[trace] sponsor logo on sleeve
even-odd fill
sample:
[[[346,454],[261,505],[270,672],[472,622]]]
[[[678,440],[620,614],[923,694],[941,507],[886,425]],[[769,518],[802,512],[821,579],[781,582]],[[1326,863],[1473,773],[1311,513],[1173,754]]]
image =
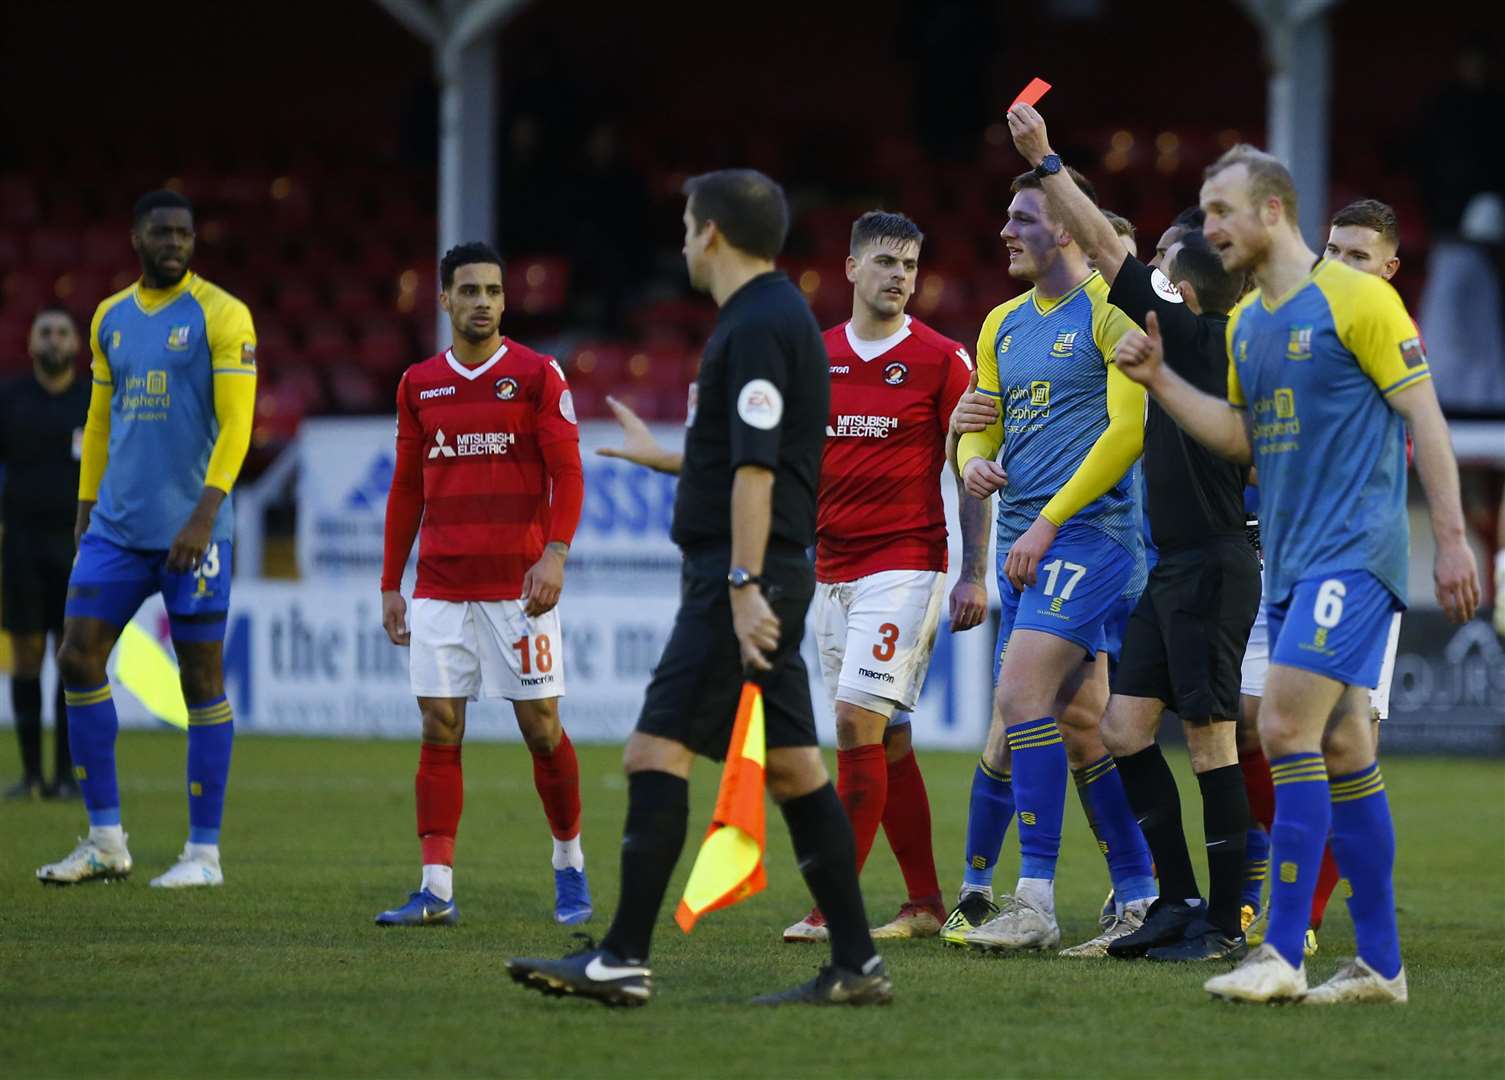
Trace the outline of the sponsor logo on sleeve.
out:
[[[737,398],[737,414],[744,423],[760,430],[773,430],[782,419],[783,407],[782,395],[776,386],[766,379],[753,379],[743,386]]]
[[[686,428],[693,427],[696,418],[698,405],[698,383],[692,382],[688,388],[687,401]]]
[[[1177,286],[1170,281],[1159,268],[1153,268],[1151,275],[1151,284],[1155,293],[1163,299],[1172,303],[1184,303],[1183,298]]]
[[[241,362],[243,366],[255,368],[256,364],[256,346],[254,342],[247,342],[242,345],[241,354]]]
[[[1407,369],[1416,369],[1426,366],[1427,360],[1424,343],[1418,335],[1400,343],[1401,356]]]
[[[559,410],[563,418],[572,424],[577,424],[577,419],[571,391],[567,389],[562,392],[559,401]]]

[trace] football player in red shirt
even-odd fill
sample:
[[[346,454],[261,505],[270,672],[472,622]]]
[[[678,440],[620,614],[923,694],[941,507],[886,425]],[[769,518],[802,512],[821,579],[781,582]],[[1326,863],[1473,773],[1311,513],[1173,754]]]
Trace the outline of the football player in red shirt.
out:
[[[947,565],[947,531],[940,484],[950,412],[967,388],[973,365],[967,350],[904,311],[915,288],[923,233],[905,215],[871,210],[853,224],[846,274],[854,286],[852,319],[824,333],[830,363],[831,412],[822,464],[817,530],[817,594],[812,608],[819,656],[837,724],[838,791],[853,825],[860,871],[881,822],[904,875],[908,898],[891,921],[873,931],[874,939],[935,936],[946,917],[933,857],[928,795],[912,749],[910,718],[925,679],[941,613]],[[965,631],[983,622],[988,607],[985,580],[989,523],[986,504],[959,490],[964,570],[948,601],[951,631]],[[827,932],[819,910],[783,931],[787,942],[823,941]]]
[[[535,784],[553,835],[557,922],[572,925],[588,920],[592,912],[579,836],[580,802],[577,757],[560,723],[557,700],[564,692],[563,650],[557,609],[567,552],[580,516],[584,487],[572,396],[558,362],[502,336],[498,327],[504,303],[502,259],[487,244],[466,243],[451,249],[441,261],[441,302],[454,328],[452,348],[408,368],[397,391],[396,464],[387,506],[382,589],[383,625],[394,645],[409,646],[411,678],[422,718],[422,747],[415,786],[423,868],[422,884],[404,905],[376,916],[378,925],[454,925],[459,919],[452,883],[453,849],[463,801],[461,754],[467,701],[482,697],[511,699],[521,733],[533,756]],[[411,621],[399,586],[421,520],[421,539]]]

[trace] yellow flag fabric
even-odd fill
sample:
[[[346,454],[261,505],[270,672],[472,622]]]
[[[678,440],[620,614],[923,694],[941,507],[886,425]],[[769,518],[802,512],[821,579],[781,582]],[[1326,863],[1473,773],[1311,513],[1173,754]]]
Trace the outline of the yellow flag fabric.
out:
[[[188,710],[182,693],[177,666],[164,648],[133,620],[126,624],[119,639],[115,670],[117,679],[132,694],[158,719],[184,730],[188,728]]]
[[[765,768],[766,756],[763,702],[760,688],[750,682],[744,684],[711,824],[696,859],[674,918],[687,935],[698,919],[707,912],[730,906],[762,890],[767,885],[763,858],[765,850]]]

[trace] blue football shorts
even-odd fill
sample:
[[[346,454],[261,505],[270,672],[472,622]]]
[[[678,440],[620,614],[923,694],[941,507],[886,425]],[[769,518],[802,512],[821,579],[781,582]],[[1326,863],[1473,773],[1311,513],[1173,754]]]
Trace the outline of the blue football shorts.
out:
[[[999,633],[994,655],[994,684],[1009,640],[1014,630],[1025,629],[1049,633],[1080,645],[1089,661],[1108,649],[1106,624],[1120,607],[1127,618],[1134,605],[1123,593],[1134,570],[1135,556],[1126,548],[1093,526],[1067,521],[1038,566],[1036,583],[1022,591],[1015,589],[1003,573],[1008,545],[999,546],[997,569],[1001,605]]]
[[[1266,605],[1271,663],[1307,670],[1352,686],[1375,687],[1379,681],[1393,616],[1403,605],[1378,578],[1364,569],[1300,579],[1284,602]]]
[[[65,616],[96,618],[118,628],[126,625],[149,596],[160,591],[166,605],[173,641],[198,642],[224,641],[231,588],[232,542],[213,541],[196,570],[184,573],[166,570],[166,551],[130,550],[92,533],[84,536],[70,575]]]

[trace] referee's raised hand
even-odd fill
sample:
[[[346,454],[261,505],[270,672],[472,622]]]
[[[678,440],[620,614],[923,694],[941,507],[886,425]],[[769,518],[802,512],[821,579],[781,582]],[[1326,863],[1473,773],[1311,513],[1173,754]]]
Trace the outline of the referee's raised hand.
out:
[[[734,633],[738,642],[744,671],[769,671],[773,668],[766,656],[778,647],[780,628],[778,618],[757,585],[730,589]]]

